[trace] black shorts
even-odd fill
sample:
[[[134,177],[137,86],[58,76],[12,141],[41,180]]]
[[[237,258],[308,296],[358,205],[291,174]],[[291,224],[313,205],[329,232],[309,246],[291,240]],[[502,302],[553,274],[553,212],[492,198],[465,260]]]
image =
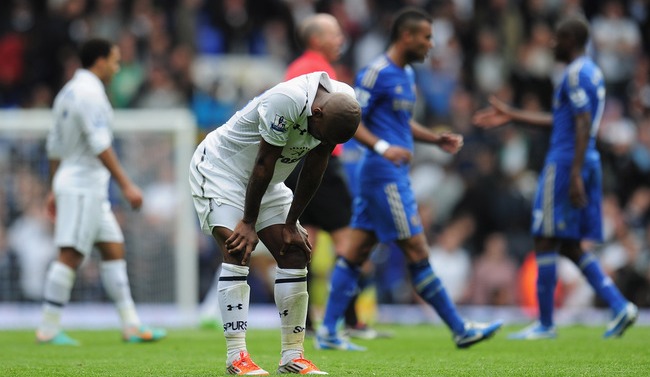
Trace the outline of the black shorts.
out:
[[[347,185],[343,167],[339,159],[335,156],[331,156],[327,167],[324,173],[321,184],[308,205],[299,219],[302,225],[318,227],[327,232],[331,232],[348,226],[351,218],[351,208],[352,200]],[[304,158],[284,183],[291,189],[295,190],[297,179],[303,164]]]

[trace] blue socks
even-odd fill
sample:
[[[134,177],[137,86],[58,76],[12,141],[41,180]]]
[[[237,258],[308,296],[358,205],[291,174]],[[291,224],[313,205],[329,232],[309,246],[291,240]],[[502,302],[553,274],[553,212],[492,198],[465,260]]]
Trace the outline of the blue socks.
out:
[[[334,335],[337,331],[337,325],[340,319],[342,319],[349,304],[354,297],[358,292],[358,282],[360,275],[360,267],[353,265],[342,257],[338,257],[330,279],[331,283],[330,292],[323,321],[323,325],[327,330],[329,335]]]
[[[536,260],[538,272],[537,283],[537,293],[540,321],[543,326],[549,327],[553,325],[554,293],[557,281],[557,263],[559,254],[554,251],[536,252]]]
[[[590,253],[584,253],[578,261],[578,265],[584,275],[599,297],[604,300],[615,313],[617,313],[624,308],[627,303],[627,301],[609,277],[604,274],[596,257]]]
[[[418,294],[428,303],[432,306],[454,334],[465,334],[464,322],[458,313],[454,304],[449,297],[440,280],[434,273],[429,261],[425,260],[409,265],[408,268],[411,276],[412,282]]]

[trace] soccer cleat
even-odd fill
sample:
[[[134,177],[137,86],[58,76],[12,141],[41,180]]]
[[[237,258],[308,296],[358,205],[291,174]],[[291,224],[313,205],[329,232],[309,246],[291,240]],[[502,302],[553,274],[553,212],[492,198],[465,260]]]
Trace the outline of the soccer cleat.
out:
[[[638,317],[638,310],[637,306],[630,302],[628,302],[625,307],[616,314],[613,319],[608,324],[606,332],[604,334],[604,338],[621,337],[627,328],[634,324]]]
[[[37,332],[36,340],[38,344],[48,345],[71,346],[80,346],[80,342],[70,337],[66,334],[61,331],[54,336],[50,338],[44,338]]]
[[[392,338],[393,334],[389,332],[376,330],[365,324],[360,323],[355,326],[349,326],[345,328],[345,334],[351,338],[369,340],[381,338]]]
[[[285,364],[279,366],[277,372],[279,374],[304,374],[323,375],[327,375],[328,373],[320,370],[310,361],[306,359],[301,355],[300,357],[296,358]]]
[[[550,339],[554,339],[557,337],[556,326],[544,326],[539,322],[535,322],[518,332],[508,335],[508,339],[519,340],[531,340]]]
[[[336,334],[332,335],[324,334],[318,331],[315,338],[314,343],[315,348],[321,350],[332,350],[355,351],[366,351],[366,348],[355,344],[351,342],[346,338]]]
[[[238,359],[227,365],[226,372],[231,375],[249,375],[268,376],[269,373],[254,363],[251,358],[249,353],[245,351],[240,351]]]
[[[162,339],[166,337],[167,333],[164,329],[153,328],[146,326],[139,326],[141,327],[132,328],[128,329],[123,332],[123,340],[128,343],[137,343],[154,342]]]
[[[490,338],[500,329],[503,324],[501,321],[496,321],[492,323],[485,323],[465,322],[465,334],[454,335],[454,341],[458,348],[466,348],[476,343]]]

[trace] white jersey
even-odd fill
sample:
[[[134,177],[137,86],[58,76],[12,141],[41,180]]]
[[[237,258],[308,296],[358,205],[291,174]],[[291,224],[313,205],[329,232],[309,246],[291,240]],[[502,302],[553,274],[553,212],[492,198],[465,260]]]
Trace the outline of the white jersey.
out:
[[[325,72],[314,72],[279,84],[254,99],[234,115],[222,126],[208,134],[195,153],[195,160],[206,160],[212,165],[207,179],[195,176],[193,181],[201,187],[193,187],[193,195],[208,198],[222,197],[225,201],[243,209],[246,185],[251,175],[260,144],[260,137],[271,145],[284,147],[281,156],[276,163],[274,173],[266,193],[278,191],[297,164],[309,152],[321,143],[307,131],[307,118],[312,115],[311,108],[319,86],[323,86],[327,91],[345,93],[355,98],[354,90],[348,85],[329,78]],[[193,175],[202,174],[194,169]],[[217,183],[210,186],[209,181]]]
[[[54,160],[60,160],[60,164],[53,181],[53,192],[66,192],[82,190],[91,190],[103,197],[107,196],[110,173],[97,156],[111,146],[113,137],[112,133],[113,111],[102,83],[96,75],[86,69],[79,69],[71,80],[64,86],[55,99],[53,109],[54,123],[49,132],[47,140],[47,150],[48,158]]]

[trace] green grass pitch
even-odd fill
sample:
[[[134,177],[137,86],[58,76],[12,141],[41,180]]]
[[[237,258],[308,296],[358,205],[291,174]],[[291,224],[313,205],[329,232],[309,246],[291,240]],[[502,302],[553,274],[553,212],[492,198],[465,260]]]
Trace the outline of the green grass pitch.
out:
[[[632,327],[622,339],[603,340],[601,336],[604,328],[575,326],[559,328],[559,339],[539,341],[514,341],[506,339],[506,334],[520,327],[507,327],[499,332],[495,338],[465,350],[457,350],[452,342],[448,330],[441,326],[381,326],[395,333],[394,338],[358,342],[370,349],[364,352],[317,351],[313,347],[311,338],[306,341],[306,356],[322,369],[335,376],[614,376],[650,376],[650,327]],[[69,331],[69,334],[82,342],[82,347],[61,347],[36,345],[32,331],[0,331],[0,376],[221,376],[225,374],[225,344],[222,334],[217,330],[176,329],[170,331],[168,338],[161,342],[152,344],[125,344],[121,342],[118,331]],[[248,335],[248,347],[256,362],[273,375],[279,359],[279,330],[249,330]]]

